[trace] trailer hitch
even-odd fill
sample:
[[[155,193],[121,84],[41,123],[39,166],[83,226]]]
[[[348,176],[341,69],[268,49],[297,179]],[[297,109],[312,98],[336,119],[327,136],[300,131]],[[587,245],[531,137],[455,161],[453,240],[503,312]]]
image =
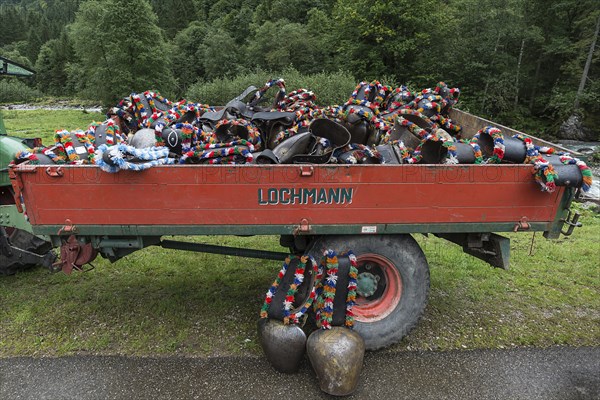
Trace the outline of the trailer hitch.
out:
[[[568,213],[566,217],[561,219],[560,221],[567,225],[569,225],[568,226],[567,230],[561,229],[561,233],[566,236],[570,236],[573,232],[573,230],[577,227],[581,227],[583,223],[579,222],[578,222],[580,215],[578,212],[574,212],[572,219],[571,217],[572,213],[571,210],[567,210]]]
[[[98,253],[96,249],[94,249],[91,243],[80,243],[74,235],[70,235],[68,239],[62,243],[60,250],[60,261],[54,263],[50,269],[53,272],[58,272],[62,270],[67,275],[71,274],[72,270],[74,269],[78,271],[85,272],[95,268],[91,263],[96,257]],[[89,264],[91,268],[84,270],[82,266]]]

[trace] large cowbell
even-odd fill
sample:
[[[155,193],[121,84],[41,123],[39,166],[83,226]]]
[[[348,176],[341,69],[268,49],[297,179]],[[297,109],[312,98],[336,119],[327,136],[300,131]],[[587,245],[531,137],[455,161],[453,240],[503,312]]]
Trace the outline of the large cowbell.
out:
[[[291,261],[285,274],[281,280],[278,289],[273,296],[268,312],[268,318],[261,318],[258,323],[258,334],[262,348],[268,360],[277,371],[284,373],[290,373],[298,370],[306,348],[306,335],[300,326],[292,324],[284,324],[284,302],[290,286],[294,281],[296,269],[300,261],[297,257]],[[312,261],[310,258],[306,264],[303,282],[298,287],[290,312],[295,312],[305,305],[316,282],[316,274],[314,274]]]
[[[344,396],[353,393],[357,387],[363,362],[365,350],[365,344],[363,338],[356,332],[345,327],[346,302],[348,293],[348,284],[350,268],[350,261],[348,256],[339,256],[338,261],[338,272],[335,295],[333,301],[333,314],[331,324],[331,329],[319,329],[310,335],[307,342],[307,353],[312,366],[317,376],[321,390],[331,395]]]
[[[181,129],[175,129],[170,127],[166,127],[162,129],[161,135],[165,145],[169,148],[171,152],[178,154],[182,154],[182,143],[183,137]]]
[[[306,335],[302,329],[297,325],[286,325],[280,320],[268,318],[261,318],[258,322],[258,328],[260,344],[267,358],[275,370],[284,373],[292,373],[298,370],[305,351],[306,339]]]
[[[365,344],[363,339],[357,332],[341,326],[334,326],[330,329],[321,329],[312,333],[307,342],[307,353],[313,368],[317,376],[321,390],[331,395],[342,396],[351,394],[356,390],[362,368],[365,350]]]

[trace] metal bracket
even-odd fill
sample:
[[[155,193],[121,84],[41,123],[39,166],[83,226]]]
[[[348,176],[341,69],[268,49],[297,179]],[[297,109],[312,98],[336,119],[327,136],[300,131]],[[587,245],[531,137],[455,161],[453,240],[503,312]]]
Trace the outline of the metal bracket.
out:
[[[528,218],[524,216],[523,216],[520,221],[517,222],[514,227],[513,231],[516,232],[520,231],[521,230],[529,230],[531,227],[529,223],[528,222]]]
[[[303,165],[301,166],[300,167],[300,176],[305,177],[309,177],[313,175],[314,173],[314,168],[313,166]]]
[[[69,218],[65,220],[65,225],[58,230],[57,235],[76,233],[77,232],[77,228],[72,222]]]
[[[294,235],[299,234],[303,234],[308,233],[311,231],[311,227],[309,223],[308,219],[304,218],[300,220],[300,224],[294,229]]]
[[[57,166],[46,167],[46,174],[52,177],[62,177],[64,174],[63,168],[61,166],[55,167]]]
[[[19,213],[23,213],[23,207],[21,203],[21,189],[23,188],[23,184],[16,174],[12,166],[10,166],[8,172],[9,178],[13,187],[14,191],[14,196],[15,204]]]
[[[566,231],[562,229],[561,228],[561,233],[566,236],[570,236],[573,232],[573,230],[577,227],[581,227],[583,223],[579,222],[578,222],[580,215],[578,212],[574,212],[572,219],[571,217],[572,213],[571,210],[567,210],[568,214],[567,214],[566,218],[564,218],[560,219],[560,221],[567,225],[568,225],[568,227]]]

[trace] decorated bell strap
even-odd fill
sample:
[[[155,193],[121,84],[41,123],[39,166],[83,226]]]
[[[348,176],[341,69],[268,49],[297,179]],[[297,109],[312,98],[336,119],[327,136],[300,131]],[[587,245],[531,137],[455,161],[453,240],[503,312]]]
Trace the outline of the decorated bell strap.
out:
[[[351,140],[351,134],[343,125],[332,120],[320,118],[312,121],[309,127],[310,134],[315,138],[317,142],[315,147],[311,154],[303,154],[299,153],[291,158],[292,163],[316,163],[320,164],[329,162],[335,150],[343,147],[349,144]]]
[[[404,163],[413,164],[420,163],[433,164],[440,163],[443,159],[445,164],[457,164],[459,163],[456,145],[454,141],[440,135],[436,132],[432,132],[425,137],[415,149],[411,155],[403,159]]]
[[[145,91],[143,94],[149,104],[150,110],[154,113],[159,111],[163,113],[167,112],[173,106],[172,102],[157,92],[151,91]]]
[[[382,118],[381,114],[378,108],[373,109],[367,106],[358,104],[356,105],[351,105],[346,108],[344,115],[345,119],[349,122],[352,122],[352,117],[357,117],[368,122],[370,124],[377,130],[388,131],[391,129],[392,125],[389,120]]]
[[[383,157],[379,151],[375,148],[360,144],[352,143],[338,150],[334,154],[335,159],[336,157],[338,163],[347,164],[381,164],[383,161]]]
[[[399,109],[403,106],[409,103],[413,100],[414,96],[406,86],[401,86],[394,89],[383,102],[382,107],[387,112],[393,112]]]
[[[462,130],[461,126],[454,123],[451,119],[446,117],[441,114],[437,114],[433,116],[432,115],[431,120],[435,122],[455,137],[460,139],[460,135]]]
[[[138,123],[138,128],[150,127],[154,121],[164,116],[172,106],[172,102],[160,95],[159,93],[151,91],[146,91],[141,94],[133,93],[130,95],[134,110],[134,113]]]
[[[175,159],[168,158],[169,152],[169,148],[158,148],[154,147],[150,148],[140,149],[124,144],[120,144],[113,146],[108,146],[103,144],[96,150],[93,162],[106,172],[113,173],[123,170],[141,171],[155,166],[173,164]]]
[[[151,117],[153,113],[146,99],[142,96],[136,93],[131,93],[130,97],[133,105],[133,112],[137,122],[139,128],[147,127],[147,122],[149,117]]]
[[[456,155],[459,164],[481,164],[484,162],[482,153],[479,145],[475,141],[468,139],[461,139],[456,141],[455,140],[456,151]]]
[[[439,114],[444,106],[446,105],[444,101],[441,96],[433,95],[429,95],[427,96],[421,96],[421,100],[417,104],[416,111],[420,112],[430,117]]]
[[[227,163],[231,163],[228,161],[244,161],[248,163],[252,162],[253,158],[252,152],[255,151],[254,145],[246,140],[238,140],[227,143],[203,143],[196,145],[191,149],[183,154],[178,163],[183,164],[193,162],[209,161],[211,159],[220,159],[210,163],[216,164]],[[232,156],[242,156],[242,159]]]
[[[73,164],[78,164],[87,163],[93,159],[93,155],[95,150],[94,146],[91,142],[90,138],[86,132],[79,130],[71,132],[64,130],[57,130],[54,135],[54,139],[56,146],[56,150],[59,155],[65,156],[68,163]]]
[[[282,100],[281,105],[282,110],[293,112],[297,110],[304,109],[313,109],[317,108],[315,103],[316,99],[314,92],[302,88],[297,90],[290,93]]]
[[[284,261],[280,270],[275,280],[267,292],[260,313],[260,318],[271,318],[282,320],[284,324],[298,324],[301,318],[311,306],[316,297],[316,283],[322,278],[323,270],[311,257],[307,256],[298,257],[294,256],[288,256]],[[301,301],[301,306],[293,308],[297,300],[298,290],[307,278],[312,281],[306,283],[310,286],[311,290]]]
[[[30,150],[25,150],[19,151],[15,154],[14,159],[11,163],[18,164],[27,161],[32,165],[40,165],[61,164],[65,164],[65,158],[59,156],[54,153],[53,148],[43,147],[37,147]]]
[[[269,80],[262,88],[256,91],[254,97],[250,100],[249,105],[251,108],[259,104],[268,90],[275,86],[279,87],[279,90],[275,97],[273,108],[280,110],[283,108],[284,103],[283,103],[286,96],[286,88],[284,79],[279,78]]]
[[[513,139],[522,141],[525,147],[526,155],[524,159],[525,163],[533,164],[534,168],[532,172],[535,180],[540,186],[542,191],[549,192],[554,192],[556,187],[555,181],[557,177],[557,173],[552,165],[545,157],[540,154],[537,146],[535,146],[531,138],[521,134],[517,134],[513,136]]]
[[[330,249],[324,252],[324,257],[322,262],[326,271],[324,278],[317,289],[318,296],[315,305],[315,313],[317,326],[323,329],[329,329],[333,326],[344,325],[352,330],[354,323],[354,314],[352,310],[356,299],[357,278],[358,272],[356,258],[352,252],[348,252],[343,258],[345,262],[340,265],[336,252]]]
[[[178,153],[189,151],[193,145],[199,142],[203,136],[200,133],[200,129],[192,124],[180,122],[168,126],[162,117],[155,125],[154,128],[156,140],[156,147],[165,146],[169,147],[173,152]]]
[[[430,134],[430,129],[423,129],[423,120],[418,124],[419,120],[414,120],[414,122],[408,119],[414,117],[414,116],[408,115],[396,116],[393,128],[384,135],[381,140],[381,144],[402,142],[402,147],[409,147],[413,148],[417,147],[422,140]]]
[[[261,146],[261,138],[259,130],[249,121],[239,118],[241,119],[222,119],[216,124],[214,132],[217,138],[220,142],[225,143],[235,140],[243,139],[253,144],[257,151]]]
[[[199,128],[195,126],[190,123],[184,123],[180,122],[173,125],[172,126],[175,130],[179,130],[181,133],[181,140],[182,152],[189,151],[194,143],[198,141],[199,132]]]
[[[378,81],[373,81],[369,83],[365,82],[359,83],[346,103],[346,105],[359,105],[368,107],[374,111],[379,109],[384,100],[387,96],[391,89],[388,87],[383,85]]]
[[[91,142],[96,146],[103,144],[112,145],[123,143],[127,141],[126,135],[123,135],[119,126],[113,119],[110,118],[102,123],[94,122],[87,129],[86,133]]]
[[[524,160],[525,163],[534,163],[540,154],[537,145],[536,147],[531,138],[522,134],[516,134],[512,137],[521,141],[525,144],[526,156]]]
[[[561,186],[577,188],[582,188],[583,191],[589,191],[592,184],[592,173],[588,166],[582,161],[566,153],[559,153],[555,154],[546,154],[541,157],[551,164],[556,174],[553,181],[557,186]],[[545,181],[544,177],[541,178]]]
[[[123,123],[122,126],[125,134],[129,133],[130,131],[138,128],[136,119],[134,117],[134,108],[130,98],[125,98],[120,101],[116,106],[109,109],[106,115],[107,118],[112,118],[115,116],[119,117]]]
[[[582,189],[586,192],[590,190],[593,182],[591,169],[586,165],[586,163],[578,159],[567,154],[559,154],[559,158],[562,163],[566,165],[576,165],[580,169],[582,177]]]
[[[241,146],[231,146],[233,147],[228,147],[211,150],[192,150],[182,155],[179,162],[181,164],[188,163],[189,161],[212,164],[228,164],[251,163],[254,157],[248,148]]]
[[[205,112],[213,112],[217,110],[215,108],[205,104],[188,102],[186,100],[182,100],[175,104],[172,108],[168,110],[168,114],[164,117],[169,123],[184,122],[192,122],[197,123],[201,117]]]
[[[501,162],[504,157],[505,151],[504,138],[500,129],[490,126],[486,126],[477,132],[473,139],[480,147],[484,156],[484,164],[496,164]]]
[[[553,166],[550,162],[540,155],[532,159],[534,167],[533,173],[535,181],[540,185],[542,191],[551,193],[555,191],[556,187],[555,181],[557,177],[556,171]]]
[[[416,124],[421,128],[427,130],[433,130],[438,128],[438,126],[433,120],[422,113],[416,110],[402,108],[402,109],[398,110],[395,116],[400,116]]]

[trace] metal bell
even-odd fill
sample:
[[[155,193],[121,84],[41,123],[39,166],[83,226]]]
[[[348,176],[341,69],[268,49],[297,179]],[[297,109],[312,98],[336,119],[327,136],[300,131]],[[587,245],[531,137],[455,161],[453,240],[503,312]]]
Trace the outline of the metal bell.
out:
[[[356,332],[345,327],[335,326],[330,329],[321,329],[313,332],[309,337],[307,343],[307,353],[312,366],[318,378],[321,390],[331,395],[338,396],[343,396],[351,394],[356,390],[361,372],[365,350],[365,344],[363,338]]]
[[[258,333],[261,346],[268,360],[277,371],[284,373],[289,373],[296,372],[299,368],[306,346],[306,335],[302,329],[297,325],[286,325],[282,322],[278,320],[266,318],[261,318],[258,323]]]
[[[155,146],[156,142],[156,134],[154,129],[145,128],[139,130],[130,138],[129,143],[132,146],[139,149],[149,148]]]

